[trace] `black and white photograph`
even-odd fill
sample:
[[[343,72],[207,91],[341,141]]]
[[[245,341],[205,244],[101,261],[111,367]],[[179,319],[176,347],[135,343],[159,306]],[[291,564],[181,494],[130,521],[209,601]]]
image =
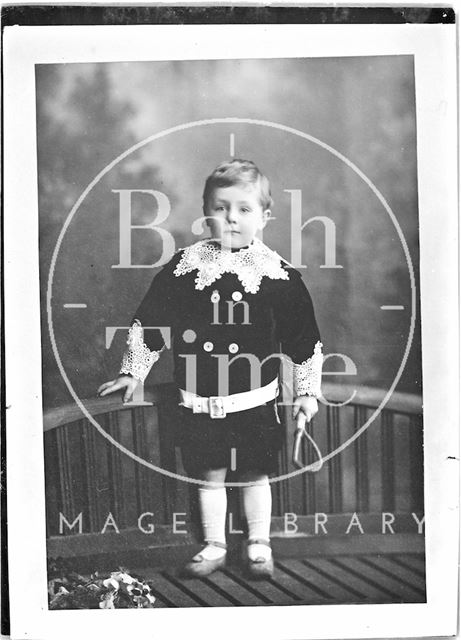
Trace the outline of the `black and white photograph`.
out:
[[[405,637],[456,633],[458,502],[457,240],[455,26],[416,13],[402,24],[267,24],[253,16],[244,24],[214,24],[211,7],[209,23],[181,24],[90,26],[40,26],[6,33],[6,96],[5,169],[5,310],[9,556],[12,638],[73,636],[95,630],[121,637],[134,628],[148,637],[215,637],[251,637],[290,638]],[[37,603],[29,621],[19,620],[22,578],[32,574]],[[13,555],[20,542],[31,549]]]

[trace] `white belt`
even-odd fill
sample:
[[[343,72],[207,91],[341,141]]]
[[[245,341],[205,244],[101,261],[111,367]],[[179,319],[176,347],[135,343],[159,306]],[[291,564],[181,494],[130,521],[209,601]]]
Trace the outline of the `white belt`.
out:
[[[211,418],[224,418],[229,413],[237,412],[253,408],[272,400],[278,396],[278,377],[267,385],[250,391],[224,396],[203,397],[181,389],[179,389],[182,401],[180,405],[193,409],[193,413],[205,413],[209,414]]]

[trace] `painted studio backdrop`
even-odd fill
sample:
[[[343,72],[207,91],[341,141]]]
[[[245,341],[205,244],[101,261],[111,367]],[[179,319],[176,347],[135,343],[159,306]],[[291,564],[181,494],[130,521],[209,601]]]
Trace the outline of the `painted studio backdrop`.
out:
[[[97,386],[117,375],[126,341],[126,327],[160,266],[174,251],[208,235],[201,222],[203,181],[219,162],[232,156],[254,160],[270,180],[274,206],[263,240],[300,270],[312,296],[324,347],[324,393],[327,400],[309,428],[324,455],[334,452],[319,473],[301,473],[272,484],[274,504],[274,554],[280,558],[272,594],[253,594],[254,604],[327,602],[424,602],[424,586],[423,485],[416,124],[413,59],[410,55],[354,58],[238,60],[42,65],[36,67],[43,383],[48,542],[49,559],[71,558],[81,571],[104,565],[110,550],[134,566],[155,569],[164,562],[169,572],[183,549],[198,543],[193,486],[153,469],[182,473],[182,462],[169,434],[176,415],[171,403],[172,356],[165,351],[146,380],[145,399],[155,405],[122,408],[120,398],[96,399]],[[168,598],[158,587],[158,606],[192,606],[209,597],[211,604],[248,604],[237,594],[225,601],[226,589],[185,595],[171,577]],[[286,416],[286,446],[280,458],[280,475],[291,475],[292,424]],[[149,535],[138,527],[139,515],[154,512],[156,531]],[[183,513],[186,533],[175,538],[171,532],[173,513]],[[142,464],[107,440],[105,433],[148,464]],[[235,496],[233,525],[238,529],[240,506]],[[328,516],[324,529],[318,528],[318,513]],[[316,455],[305,445],[306,465]],[[225,580],[240,582],[230,569]],[[123,197],[131,189],[130,210]],[[109,512],[115,524],[106,527]]]

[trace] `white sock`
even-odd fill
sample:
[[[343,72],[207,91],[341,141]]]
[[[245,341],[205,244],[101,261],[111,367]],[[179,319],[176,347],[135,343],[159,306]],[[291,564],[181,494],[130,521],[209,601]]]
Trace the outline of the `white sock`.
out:
[[[262,481],[256,484],[243,487],[243,506],[248,526],[248,536],[250,540],[255,539],[270,541],[270,533],[272,498],[271,489],[267,475]],[[271,556],[271,548],[263,544],[252,544],[248,546],[248,555],[251,561],[260,558],[269,559]]]
[[[226,542],[225,534],[227,503],[226,487],[214,488],[200,487],[198,491],[199,497],[199,502],[204,538],[206,543],[217,542],[225,544]],[[209,544],[199,553],[206,559],[213,560],[226,555],[226,549],[210,544]]]

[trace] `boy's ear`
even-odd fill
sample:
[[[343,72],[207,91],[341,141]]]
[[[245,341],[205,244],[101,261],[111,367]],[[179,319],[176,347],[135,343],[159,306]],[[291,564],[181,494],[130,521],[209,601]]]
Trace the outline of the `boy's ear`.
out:
[[[205,223],[207,227],[210,227],[210,217],[208,216],[207,215],[205,207],[202,207],[203,214],[205,219]]]
[[[271,210],[269,209],[267,209],[262,212],[262,221],[260,227],[260,229],[263,229],[266,225],[271,216]]]

